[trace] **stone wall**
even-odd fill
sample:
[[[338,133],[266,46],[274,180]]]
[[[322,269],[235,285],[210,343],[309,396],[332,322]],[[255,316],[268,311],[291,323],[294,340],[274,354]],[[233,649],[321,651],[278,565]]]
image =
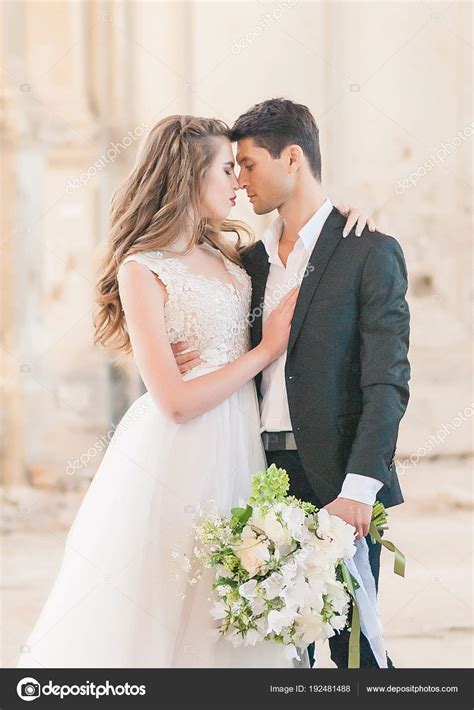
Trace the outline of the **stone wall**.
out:
[[[324,183],[332,201],[344,200],[374,213],[379,227],[402,242],[409,268],[412,321],[412,399],[401,429],[398,456],[402,464],[411,456],[466,456],[472,453],[472,394],[470,387],[472,288],[471,233],[472,150],[470,5],[466,3],[260,2],[69,2],[4,3],[2,128],[4,195],[1,244],[3,424],[1,446],[4,483],[72,487],[93,476],[115,421],[142,389],[135,368],[92,346],[91,314],[98,256],[107,233],[107,215],[111,194],[132,166],[143,129],[171,112],[218,116],[230,122],[253,103],[274,96],[285,96],[307,104],[316,116],[321,132]],[[255,217],[241,195],[235,213],[261,233],[271,218]]]

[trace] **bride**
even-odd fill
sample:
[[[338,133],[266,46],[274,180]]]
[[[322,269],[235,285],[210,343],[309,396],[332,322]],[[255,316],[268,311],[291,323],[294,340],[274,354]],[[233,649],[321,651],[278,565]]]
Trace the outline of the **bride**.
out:
[[[94,342],[133,355],[147,391],[132,404],[120,422],[67,535],[62,563],[51,591],[20,656],[17,667],[292,667],[282,646],[268,640],[257,646],[236,647],[214,634],[209,599],[213,570],[207,570],[198,583],[185,565],[185,555],[192,555],[195,524],[199,508],[212,501],[222,515],[249,495],[251,473],[267,468],[260,436],[258,404],[253,377],[286,350],[298,290],[293,288],[266,320],[260,345],[249,351],[248,325],[251,291],[250,279],[241,266],[239,253],[251,232],[243,223],[226,220],[238,188],[228,127],[220,120],[174,115],[157,123],[147,137],[133,171],[112,199],[109,240],[97,289]],[[199,366],[181,376],[171,345],[184,341],[201,354]],[[234,242],[222,235],[234,232]]]

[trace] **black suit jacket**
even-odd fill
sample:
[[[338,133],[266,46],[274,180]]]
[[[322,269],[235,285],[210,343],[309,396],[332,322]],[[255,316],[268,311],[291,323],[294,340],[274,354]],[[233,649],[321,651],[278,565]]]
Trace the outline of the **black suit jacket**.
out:
[[[285,371],[290,416],[300,458],[306,474],[317,496],[324,506],[338,496],[346,473],[366,475],[384,482],[376,497],[387,507],[402,503],[403,499],[394,461],[399,425],[409,399],[410,366],[407,357],[409,342],[409,309],[405,297],[407,289],[407,270],[402,250],[395,238],[365,229],[360,239],[352,232],[344,239],[341,234],[346,220],[334,207],[325,223],[311,255],[301,286],[292,322]],[[260,342],[262,335],[262,311],[269,266],[266,249],[260,240],[243,255],[244,265],[252,280],[251,335],[252,348]],[[255,380],[260,397],[260,374]]]

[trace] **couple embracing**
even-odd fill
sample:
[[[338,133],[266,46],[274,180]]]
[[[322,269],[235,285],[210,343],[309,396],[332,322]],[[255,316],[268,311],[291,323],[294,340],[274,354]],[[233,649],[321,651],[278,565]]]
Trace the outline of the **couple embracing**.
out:
[[[292,667],[283,647],[271,641],[236,647],[212,633],[213,621],[209,613],[211,569],[196,584],[173,568],[175,554],[192,555],[197,511],[212,499],[222,515],[249,495],[251,475],[274,463],[288,472],[291,494],[325,509],[356,527],[356,562],[367,602],[361,617],[361,667],[393,667],[384,647],[377,609],[380,546],[367,536],[375,499],[389,508],[403,502],[394,460],[399,425],[409,398],[407,274],[401,246],[356,210],[333,206],[323,191],[318,127],[307,106],[276,98],[258,104],[239,117],[231,129],[221,120],[174,115],[158,122],[148,135],[132,172],[112,198],[110,234],[97,287],[95,343],[133,355],[147,391],[130,406],[118,426],[70,528],[59,573],[19,661],[19,667]],[[244,222],[227,219],[239,190],[245,190],[256,214],[279,213],[258,242]],[[329,639],[332,659],[339,668],[348,666],[348,630]],[[314,665],[314,648],[310,645],[300,665]]]

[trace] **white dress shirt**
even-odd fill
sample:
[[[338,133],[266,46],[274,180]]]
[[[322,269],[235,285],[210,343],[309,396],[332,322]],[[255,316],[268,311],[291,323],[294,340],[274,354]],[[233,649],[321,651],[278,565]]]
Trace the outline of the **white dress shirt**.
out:
[[[328,199],[299,231],[299,237],[287,259],[286,268],[279,257],[278,249],[283,227],[283,219],[279,216],[264,233],[262,240],[268,254],[270,266],[264,298],[263,323],[284,296],[295,286],[301,284],[311,254],[325,222],[334,207]],[[263,370],[261,385],[262,400],[261,405],[261,432],[292,431],[285,380],[286,352]],[[375,502],[377,492],[384,484],[377,479],[364,475],[347,473],[338,497],[350,498],[371,505]]]

